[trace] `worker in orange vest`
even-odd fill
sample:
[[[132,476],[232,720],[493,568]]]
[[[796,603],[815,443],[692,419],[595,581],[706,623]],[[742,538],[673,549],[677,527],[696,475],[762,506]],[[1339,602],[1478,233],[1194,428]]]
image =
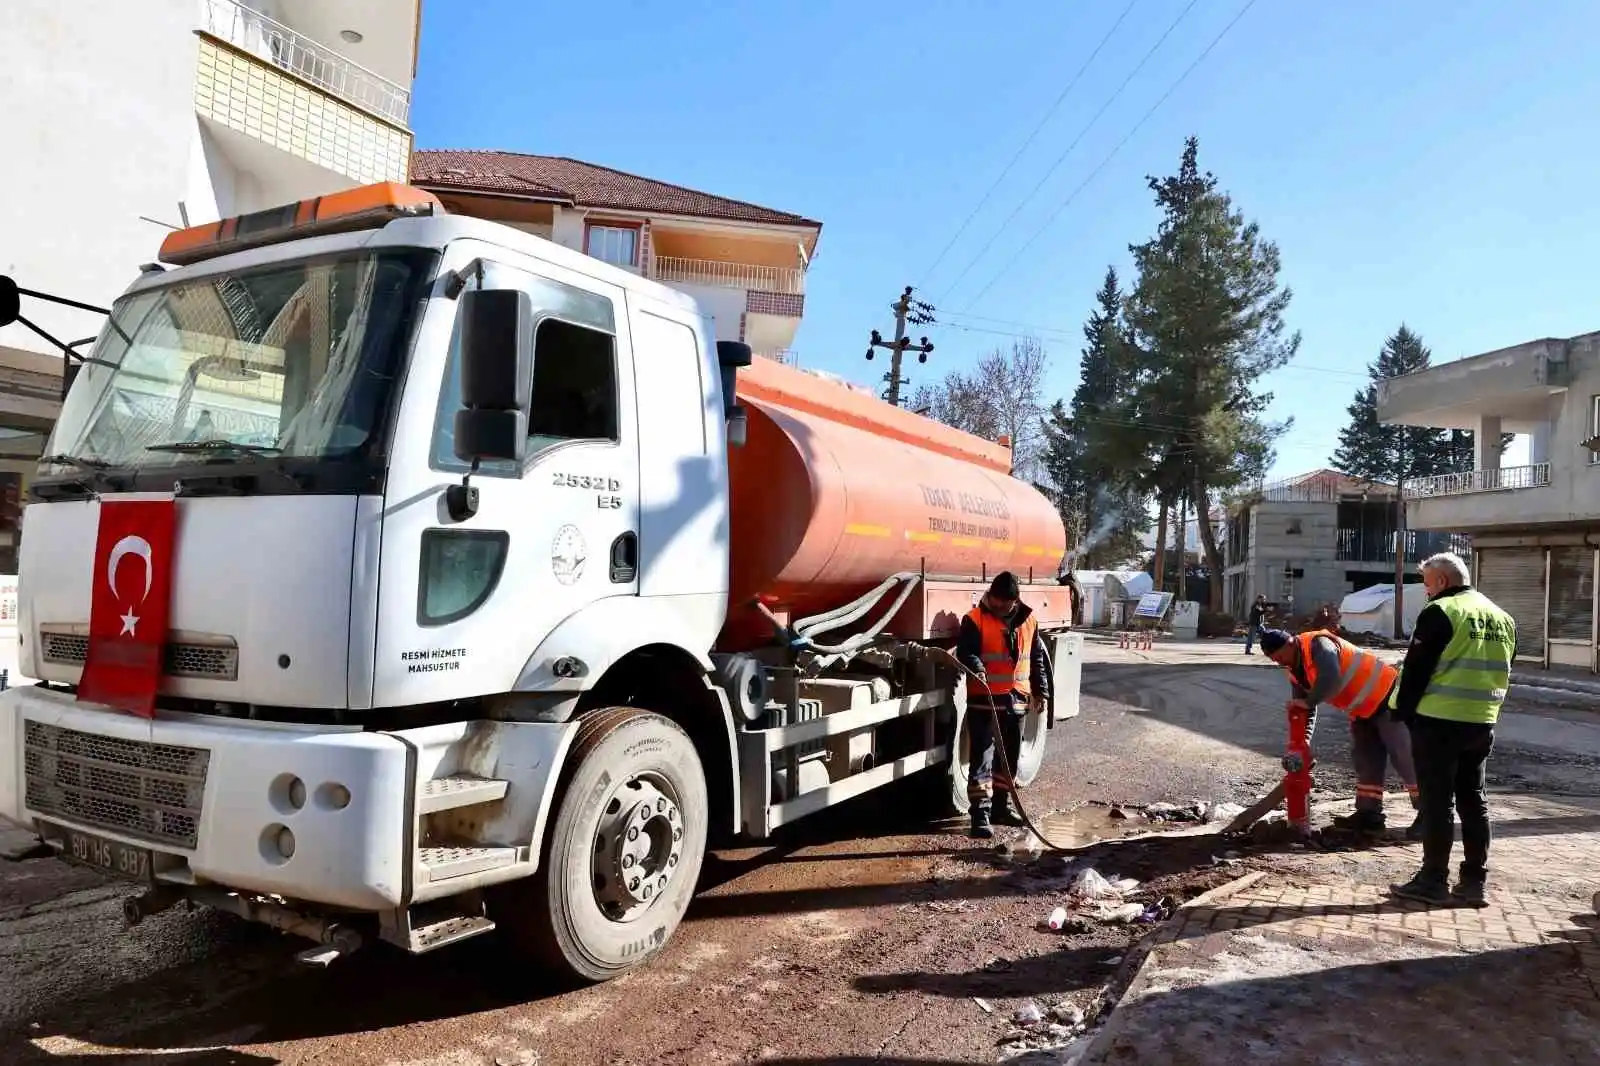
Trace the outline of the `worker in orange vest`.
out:
[[[1398,669],[1371,653],[1323,629],[1295,635],[1279,630],[1266,630],[1259,638],[1263,651],[1289,672],[1293,696],[1286,706],[1289,722],[1289,742],[1285,760],[1285,789],[1291,823],[1302,832],[1310,832],[1309,801],[1313,760],[1310,748],[1318,704],[1327,703],[1347,713],[1351,723],[1353,759],[1357,776],[1356,812],[1334,820],[1336,828],[1379,834],[1387,828],[1383,808],[1385,773],[1391,762],[1416,807],[1418,792],[1407,727],[1393,718],[1387,700],[1398,681]],[[1407,838],[1420,839],[1420,817],[1407,828]]]
[[[1038,713],[1049,701],[1050,685],[1046,654],[1030,607],[1021,602],[1019,582],[1011,572],[998,574],[977,606],[962,619],[954,654],[976,677],[968,676],[966,683],[969,750],[968,794],[971,807],[971,837],[985,839],[993,837],[992,824],[1017,826],[1023,823],[1010,802],[1015,783],[996,761],[992,708],[998,712],[1005,763],[1014,774],[1020,755],[1023,716],[1030,711]]]

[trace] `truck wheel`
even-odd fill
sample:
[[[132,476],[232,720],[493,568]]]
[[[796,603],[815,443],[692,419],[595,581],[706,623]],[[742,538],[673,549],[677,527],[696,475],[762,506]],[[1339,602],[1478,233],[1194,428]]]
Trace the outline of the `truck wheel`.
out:
[[[968,711],[963,705],[957,724],[958,730],[952,761],[942,769],[943,779],[947,783],[950,806],[956,814],[965,814],[970,808],[967,792],[967,775],[971,760],[970,735],[966,727],[967,713],[988,713],[987,710]],[[1049,733],[1046,713],[1027,713],[1023,718],[1020,756],[1014,774],[1016,783],[1025,787],[1033,782],[1043,764]]]
[[[684,915],[694,893],[705,850],[709,819],[707,790],[702,763],[688,735],[667,717],[634,708],[605,708],[583,717],[569,754],[566,778],[535,877],[503,886],[492,902],[492,915],[512,939],[514,946],[557,973],[586,983],[610,980],[645,963],[665,945]]]

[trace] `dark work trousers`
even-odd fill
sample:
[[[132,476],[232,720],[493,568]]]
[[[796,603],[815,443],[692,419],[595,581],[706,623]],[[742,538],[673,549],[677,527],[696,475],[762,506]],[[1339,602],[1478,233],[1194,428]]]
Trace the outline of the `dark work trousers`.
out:
[[[968,797],[972,803],[988,802],[995,792],[1009,793],[1013,791],[1013,781],[998,764],[996,757],[990,697],[969,695],[966,715],[969,731],[969,754]],[[1014,772],[1020,752],[1024,704],[1013,698],[1000,697],[998,709],[1007,766]]]
[[[1260,623],[1251,623],[1247,625],[1245,652],[1247,654],[1251,654],[1254,645],[1259,635],[1261,627]]]
[[[1459,815],[1462,828],[1463,860],[1460,872],[1462,882],[1480,884],[1485,880],[1491,835],[1486,796],[1486,763],[1493,746],[1493,725],[1458,722],[1420,715],[1410,719],[1412,750],[1417,769],[1424,830],[1423,876],[1442,882],[1447,881],[1454,836],[1453,810]]]
[[[1418,802],[1418,782],[1413,760],[1411,735],[1407,727],[1393,718],[1388,708],[1382,707],[1373,715],[1363,718],[1351,717],[1352,751],[1357,780],[1356,809],[1381,816],[1383,809],[1384,787],[1388,766],[1392,765],[1415,806]]]

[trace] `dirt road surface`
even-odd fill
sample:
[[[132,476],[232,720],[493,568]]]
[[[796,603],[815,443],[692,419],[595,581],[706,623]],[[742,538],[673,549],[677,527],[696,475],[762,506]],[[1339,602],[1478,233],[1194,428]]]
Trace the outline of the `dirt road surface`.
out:
[[[672,944],[644,970],[606,986],[555,994],[483,939],[417,959],[377,945],[323,972],[296,967],[291,958],[299,943],[223,915],[171,911],[124,931],[118,905],[127,889],[48,858],[0,865],[0,1062],[107,1066],[276,1063],[336,1066],[627,1066],[662,1063],[994,1062],[1009,1011],[1030,999],[1046,1004],[1071,999],[1092,1015],[1134,932],[1112,925],[1066,938],[1037,928],[1062,888],[1050,875],[1059,860],[1015,861],[919,814],[915,788],[850,804],[764,847],[719,852],[708,859],[701,896]],[[1180,645],[1140,654],[1090,642],[1081,716],[1057,725],[1046,767],[1025,798],[1036,812],[1071,810],[1086,802],[1249,801],[1276,781],[1285,693],[1281,672],[1234,644]],[[1593,792],[1600,777],[1600,714],[1574,705],[1531,701],[1506,713],[1492,767],[1501,787]],[[1117,872],[1148,879],[1182,897],[1237,874],[1237,868],[1186,870],[1227,846],[1200,836],[1149,854],[1119,853]],[[1318,729],[1319,786],[1349,794],[1348,737],[1343,717],[1330,712]],[[1098,810],[1054,822],[1059,831],[1112,831]]]

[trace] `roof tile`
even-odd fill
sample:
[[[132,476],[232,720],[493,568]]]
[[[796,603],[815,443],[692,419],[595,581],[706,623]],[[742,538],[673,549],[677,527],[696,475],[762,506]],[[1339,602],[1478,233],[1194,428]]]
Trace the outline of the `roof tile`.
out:
[[[424,187],[543,197],[582,207],[684,215],[714,219],[784,225],[820,227],[820,223],[804,217],[564,157],[531,155],[498,151],[456,150],[422,150],[412,153],[411,183]]]

